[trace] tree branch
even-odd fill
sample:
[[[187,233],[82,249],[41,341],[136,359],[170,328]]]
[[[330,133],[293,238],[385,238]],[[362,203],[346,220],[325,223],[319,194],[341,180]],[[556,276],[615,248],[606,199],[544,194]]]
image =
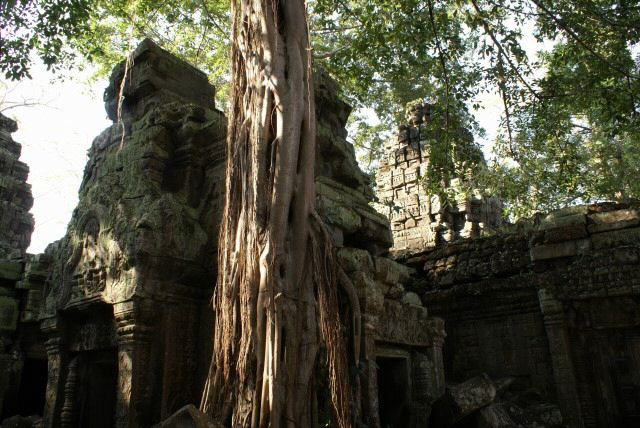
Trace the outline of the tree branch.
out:
[[[494,44],[497,48],[499,52],[507,62],[520,81],[524,84],[527,89],[537,100],[541,101],[540,97],[537,93],[524,78],[511,59],[504,49],[501,43],[497,39],[494,33],[489,26],[487,22],[483,17],[484,11],[480,8],[475,0],[471,0],[471,2],[478,15],[479,16],[486,34],[490,37]]]
[[[640,76],[628,73],[623,69],[612,63],[603,56],[590,47],[576,32],[566,25],[561,18],[556,17],[554,13],[548,9],[538,0],[530,0],[538,7],[550,18],[557,24],[560,29],[561,29],[594,56],[612,69],[629,78],[640,79]]]

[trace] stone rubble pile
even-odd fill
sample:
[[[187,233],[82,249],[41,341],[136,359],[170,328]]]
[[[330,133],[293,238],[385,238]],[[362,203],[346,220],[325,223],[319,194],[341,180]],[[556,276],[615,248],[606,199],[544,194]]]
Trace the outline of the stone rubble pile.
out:
[[[461,427],[498,428],[566,428],[559,409],[557,405],[544,402],[539,393],[531,388],[523,388],[515,382],[515,378],[504,378],[493,381],[487,374],[483,373],[464,382],[456,384],[448,384],[443,395],[434,403],[430,426],[434,428]]]

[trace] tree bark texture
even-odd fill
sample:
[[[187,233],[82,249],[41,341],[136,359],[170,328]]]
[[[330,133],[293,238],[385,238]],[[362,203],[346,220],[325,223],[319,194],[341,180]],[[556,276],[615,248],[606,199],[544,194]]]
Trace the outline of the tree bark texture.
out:
[[[225,209],[220,232],[218,283],[214,297],[215,325],[213,355],[200,409],[217,421],[237,427],[312,427],[317,420],[315,380],[318,352],[322,340],[326,346],[331,400],[339,427],[351,426],[350,414],[351,394],[346,366],[346,353],[338,311],[336,266],[330,239],[314,208],[315,114],[311,61],[305,5],[302,0],[232,0],[233,34],[231,55],[232,91],[228,131]]]

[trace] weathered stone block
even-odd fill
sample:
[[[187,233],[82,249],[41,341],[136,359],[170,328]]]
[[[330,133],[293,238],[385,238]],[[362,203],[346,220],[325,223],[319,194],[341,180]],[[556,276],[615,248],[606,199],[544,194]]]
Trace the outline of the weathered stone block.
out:
[[[543,245],[531,248],[530,252],[531,260],[533,261],[537,261],[556,258],[571,257],[580,254],[584,254],[588,252],[590,248],[590,242],[587,238],[583,240],[572,241]]]
[[[477,428],[513,428],[517,425],[510,416],[508,411],[505,409],[505,405],[501,403],[494,403],[483,408],[479,411],[477,419]]]
[[[4,296],[0,296],[0,330],[9,331],[14,331],[17,326],[17,322],[19,314],[18,309],[18,304],[17,300],[11,297]]]
[[[375,265],[375,278],[380,281],[390,284],[400,283],[405,284],[409,279],[412,273],[412,269],[409,268],[386,257],[377,257],[374,259]]]
[[[405,304],[415,306],[422,306],[422,304],[421,300],[417,294],[413,292],[408,292],[406,293],[405,293],[401,300],[403,304]]]
[[[430,323],[433,319],[428,318],[428,314],[427,309],[421,306],[404,304],[402,302],[395,300],[384,299],[383,306],[383,310],[380,315],[378,327],[376,333],[378,340],[390,343],[401,344],[412,346],[428,346],[433,341],[433,329]]]
[[[563,426],[563,419],[559,406],[552,404],[536,404],[527,407],[524,411],[524,417],[535,424],[539,426],[558,427]]]
[[[579,213],[567,215],[563,215],[559,216],[554,213],[552,213],[547,216],[541,220],[540,224],[538,227],[539,230],[546,230],[571,226],[578,225],[586,225],[586,215],[582,213]]]
[[[215,88],[209,84],[206,74],[184,61],[159,48],[151,39],[145,39],[132,54],[134,64],[129,74],[130,81],[125,85],[124,96],[126,101],[123,108],[127,113],[127,107],[139,104],[144,99],[161,91],[165,91],[200,105],[211,110],[215,109]],[[125,63],[123,60],[113,71],[110,78],[110,84],[104,93],[105,108],[110,119],[116,122],[120,86],[125,70]]]
[[[338,249],[337,258],[339,264],[347,273],[357,271],[362,271],[369,272],[373,271],[373,261],[368,251],[362,249],[349,247]]]
[[[485,374],[483,374],[456,385],[451,385],[447,387],[443,396],[434,405],[433,413],[435,420],[435,426],[447,427],[451,426],[464,417],[490,404],[496,398],[496,390],[494,385],[490,378]]]
[[[636,209],[621,209],[613,211],[597,213],[595,213],[589,216],[589,220],[588,231],[591,233],[596,233],[632,227],[640,224],[640,210]]]
[[[0,260],[0,279],[5,279],[11,281],[18,281],[21,277],[23,270],[23,265],[21,262],[9,260]]]
[[[361,227],[361,217],[353,210],[330,199],[324,197],[320,194],[318,194],[316,200],[316,205],[318,212],[326,222],[333,226],[341,228],[344,232],[349,234],[354,233]]]
[[[594,249],[599,249],[610,248],[622,245],[631,245],[640,246],[640,227],[628,228],[630,229],[614,230],[595,234],[590,237],[593,244]]]

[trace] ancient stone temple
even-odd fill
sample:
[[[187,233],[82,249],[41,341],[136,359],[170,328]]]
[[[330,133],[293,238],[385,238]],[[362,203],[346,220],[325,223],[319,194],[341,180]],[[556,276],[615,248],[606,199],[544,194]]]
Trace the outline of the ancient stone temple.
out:
[[[43,426],[120,427],[149,426],[164,418],[186,403],[198,402],[208,361],[212,322],[209,304],[215,279],[217,227],[223,188],[224,166],[225,116],[214,107],[214,90],[203,73],[145,41],[132,53],[133,66],[126,71],[124,62],[113,71],[105,96],[106,113],[115,122],[93,141],[79,192],[79,200],[64,238],[48,247],[46,253],[51,262],[39,323],[46,341],[48,376]],[[126,72],[121,104],[118,92]]]
[[[43,372],[30,372],[41,384],[42,406],[28,414],[41,414],[43,427],[149,427],[163,420],[186,404],[199,402],[211,352],[212,320],[210,301],[215,282],[217,231],[224,188],[224,144],[227,119],[214,107],[214,90],[202,73],[146,40],[133,53],[130,70],[124,63],[115,68],[105,95],[106,110],[114,123],[93,141],[79,194],[79,201],[64,237],[47,248],[46,253],[33,258],[22,281],[42,291],[42,300],[30,319],[38,321],[41,332],[39,362]],[[442,360],[443,321],[430,317],[417,294],[409,291],[416,272],[384,256],[393,241],[387,219],[368,205],[373,196],[366,176],[356,164],[353,148],[346,140],[345,124],[351,108],[336,97],[337,87],[321,69],[315,78],[318,125],[317,176],[317,208],[332,233],[347,281],[353,282],[355,294],[347,296],[362,314],[362,322],[350,326],[360,340],[352,351],[351,370],[359,374],[356,413],[369,427],[426,425],[432,403],[444,392]],[[124,78],[124,97],[117,95]]]
[[[370,180],[358,167],[345,127],[351,108],[337,97],[336,85],[322,69],[314,73],[317,117],[316,206],[334,240],[342,281],[353,286],[341,291],[350,304],[341,310],[349,337],[349,370],[355,378],[353,408],[359,427],[482,427],[640,427],[640,205],[606,203],[568,208],[515,225],[500,225],[501,201],[464,188],[466,183],[445,183],[462,191],[458,194],[433,196],[422,187],[441,134],[430,122],[430,105],[414,105],[395,139],[388,143],[378,180],[382,213],[373,209]],[[226,117],[214,107],[214,90],[203,73],[146,40],[134,52],[129,63],[116,66],[105,94],[106,111],[114,123],[93,140],[79,193],[79,201],[64,237],[36,256],[25,254],[33,224],[26,165],[18,161],[20,147],[10,138],[16,124],[0,117],[0,400],[4,427],[153,427],[189,403],[198,404],[210,358],[213,322],[210,304],[216,277],[217,234],[224,189]],[[482,156],[462,130],[455,146],[460,158],[482,164]],[[162,427],[178,427],[175,417]],[[320,422],[330,424],[328,412]]]
[[[404,259],[408,264],[422,270],[425,282],[418,292],[431,313],[445,320],[447,339],[444,349],[445,375],[448,383],[456,383],[485,372],[493,379],[510,379],[515,400],[508,406],[489,406],[485,412],[502,414],[511,423],[526,412],[526,407],[541,400],[558,404],[565,422],[571,427],[625,427],[640,426],[640,231],[640,205],[607,203],[562,209],[529,222],[506,228],[494,236],[446,245],[434,250],[416,252]]]
[[[33,391],[29,382],[20,382],[23,377],[46,375],[46,359],[44,365],[40,363],[43,349],[37,338],[39,332],[33,310],[38,308],[40,296],[39,290],[30,288],[28,282],[23,279],[24,269],[30,258],[26,253],[34,226],[33,219],[29,211],[33,203],[30,185],[26,182],[29,171],[27,165],[20,161],[21,146],[11,138],[11,134],[17,130],[17,124],[12,120],[0,114],[0,414],[9,415],[19,412],[34,413],[41,410],[44,400],[28,400],[27,397],[37,396],[38,385]]]
[[[352,369],[360,371],[361,393],[361,421],[369,427],[420,427],[428,423],[432,404],[444,391],[442,348],[445,336],[442,321],[429,315],[416,293],[408,291],[414,281],[414,270],[395,262],[385,255],[393,242],[387,219],[371,207],[372,195],[367,177],[356,164],[353,146],[346,141],[346,122],[351,108],[337,97],[335,84],[320,70],[316,74],[316,108],[318,119],[318,158],[316,162],[316,208],[332,231],[338,251],[338,260],[358,294],[352,298],[358,302],[362,315],[362,346],[359,366]]]
[[[2,216],[0,218],[0,230],[2,234],[0,238],[0,255],[3,259],[23,257],[29,244],[34,225],[32,215],[28,212],[33,204],[30,185],[26,182],[29,170],[27,165],[19,160],[22,147],[12,139],[11,134],[17,131],[17,124],[9,118],[0,114],[0,204]]]
[[[432,117],[433,104],[410,104],[406,115],[408,123],[400,126],[396,135],[385,143],[376,178],[377,182],[378,210],[389,218],[393,234],[395,251],[413,251],[426,249],[462,238],[479,237],[483,229],[494,230],[501,225],[502,203],[498,198],[489,197],[474,189],[463,189],[465,177],[457,178],[442,184],[456,193],[452,195],[435,194],[427,190],[426,179],[434,179],[430,165],[435,163],[433,157],[442,155],[437,149],[438,144],[442,143],[444,131]],[[484,166],[483,153],[473,143],[473,136],[465,129],[459,129],[451,136],[456,160],[467,175],[473,173],[474,168]]]

